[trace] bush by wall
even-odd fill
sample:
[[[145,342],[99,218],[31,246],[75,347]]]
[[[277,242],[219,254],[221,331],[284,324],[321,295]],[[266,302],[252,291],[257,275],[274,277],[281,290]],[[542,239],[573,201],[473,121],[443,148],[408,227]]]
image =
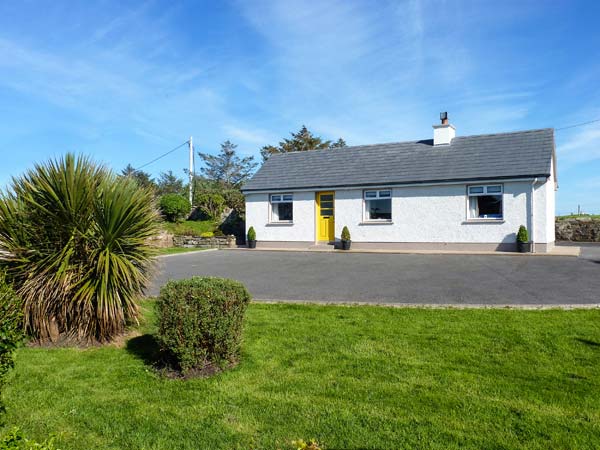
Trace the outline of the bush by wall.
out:
[[[163,351],[169,356],[185,376],[193,371],[204,374],[220,370],[235,363],[239,357],[243,319],[251,296],[241,283],[233,280],[209,277],[194,277],[190,279],[168,282],[161,290],[157,305],[159,329],[157,339]]]
[[[161,197],[159,201],[159,208],[164,218],[170,222],[176,222],[184,220],[189,215],[191,208],[191,206],[188,199],[178,194],[166,194]]]
[[[13,353],[17,346],[22,341],[22,306],[21,302],[12,289],[5,281],[3,274],[0,274],[0,394],[1,394],[4,379],[8,371],[14,364],[13,357]],[[0,403],[0,413],[2,409],[2,405]]]
[[[210,220],[220,220],[221,215],[224,211],[226,206],[224,197],[220,194],[215,192],[208,191],[202,192],[196,195],[194,199],[195,204],[202,213]]]

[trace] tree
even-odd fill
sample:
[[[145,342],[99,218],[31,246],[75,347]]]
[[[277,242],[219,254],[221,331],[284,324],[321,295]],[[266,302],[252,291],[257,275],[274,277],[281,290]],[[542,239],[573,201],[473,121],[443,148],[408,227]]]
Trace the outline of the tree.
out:
[[[138,314],[137,300],[142,295],[149,278],[152,265],[152,251],[147,245],[147,240],[157,232],[158,217],[150,190],[142,188],[129,177],[118,177],[103,166],[95,163],[87,158],[68,154],[62,158],[37,165],[21,177],[14,178],[7,192],[0,195],[0,266],[23,302],[24,323],[25,331],[40,341],[53,340],[61,336],[81,341],[107,341],[124,331],[127,324],[135,320]]]
[[[178,194],[182,195],[185,194],[185,189],[183,180],[175,175],[170,169],[169,171],[160,173],[158,180],[156,183],[157,187],[157,194],[162,196],[168,194]]]
[[[155,189],[156,185],[150,174],[146,172],[140,170],[136,170],[131,164],[128,164],[125,169],[121,170],[121,175],[127,177],[131,178],[137,182],[140,187],[146,188],[150,188]]]
[[[198,152],[206,167],[201,167],[201,173],[210,181],[215,181],[226,187],[239,187],[250,178],[257,165],[253,156],[241,158],[237,155],[236,150],[237,146],[228,140],[221,144],[220,152],[216,155],[211,155],[206,153]]]
[[[291,139],[287,138],[279,142],[278,146],[269,145],[263,147],[260,151],[264,162],[273,154],[301,151],[307,151],[334,148],[345,147],[346,145],[345,141],[341,138],[334,143],[328,140],[324,140],[320,137],[314,135],[303,125],[297,133],[291,133]]]
[[[337,141],[332,144],[331,144],[330,148],[342,148],[347,147],[347,145],[344,139],[340,138]]]

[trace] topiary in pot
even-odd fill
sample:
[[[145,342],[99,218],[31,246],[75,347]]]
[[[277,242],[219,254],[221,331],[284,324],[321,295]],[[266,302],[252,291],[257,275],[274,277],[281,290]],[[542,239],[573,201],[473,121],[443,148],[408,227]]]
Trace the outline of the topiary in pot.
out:
[[[351,238],[349,230],[347,226],[344,226],[342,230],[341,237],[341,242],[343,251],[344,250],[349,250],[351,246]]]
[[[519,228],[516,239],[517,241],[517,248],[520,253],[527,253],[531,252],[531,244],[529,241],[529,236],[527,228],[523,224]]]
[[[256,233],[253,227],[252,226],[248,229],[247,238],[248,248],[256,248]]]

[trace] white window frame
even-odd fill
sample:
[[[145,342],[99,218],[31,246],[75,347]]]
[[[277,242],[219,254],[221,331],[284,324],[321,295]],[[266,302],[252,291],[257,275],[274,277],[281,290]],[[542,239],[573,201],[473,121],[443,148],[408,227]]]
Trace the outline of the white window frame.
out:
[[[467,185],[466,212],[468,221],[504,221],[504,188],[503,184],[496,183],[498,184],[474,185]],[[470,199],[471,197],[486,196],[493,196],[500,195],[502,199],[501,206],[501,217],[471,217]],[[474,189],[481,190],[481,192],[470,192]],[[494,188],[494,191],[490,192],[489,188]],[[500,191],[496,191],[498,187]]]
[[[387,223],[392,222],[393,218],[393,190],[390,188],[378,188],[376,189],[367,189],[363,191],[363,222]],[[391,219],[370,219],[369,216],[368,209],[367,211],[368,200],[387,200],[388,198],[390,201],[390,207]],[[372,193],[375,192],[375,197],[367,197],[367,193]],[[380,195],[383,192],[389,192],[389,195],[385,196]]]
[[[293,197],[293,193],[278,193],[274,194],[269,194],[269,223],[293,223],[293,217],[294,211],[293,202],[294,204]],[[273,204],[279,204],[282,203],[292,203],[292,220],[283,220],[275,219],[273,213]]]

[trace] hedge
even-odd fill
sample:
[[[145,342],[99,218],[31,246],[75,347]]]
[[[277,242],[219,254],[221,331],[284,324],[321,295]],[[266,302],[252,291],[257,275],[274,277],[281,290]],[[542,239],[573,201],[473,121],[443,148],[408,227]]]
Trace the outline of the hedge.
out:
[[[210,372],[222,369],[237,362],[239,356],[244,315],[251,297],[242,283],[233,280],[210,277],[194,277],[190,279],[168,282],[161,290],[157,305],[158,323],[159,327],[157,338],[162,350],[166,353],[184,375],[193,370]]]

